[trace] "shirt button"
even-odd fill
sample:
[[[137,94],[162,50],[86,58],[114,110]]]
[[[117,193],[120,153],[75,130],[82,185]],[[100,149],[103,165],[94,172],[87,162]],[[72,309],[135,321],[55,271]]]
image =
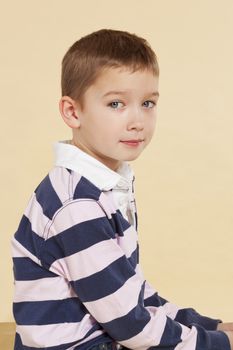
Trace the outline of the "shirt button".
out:
[[[122,188],[128,185],[126,183],[123,179],[120,179],[117,185],[118,185],[118,187]]]

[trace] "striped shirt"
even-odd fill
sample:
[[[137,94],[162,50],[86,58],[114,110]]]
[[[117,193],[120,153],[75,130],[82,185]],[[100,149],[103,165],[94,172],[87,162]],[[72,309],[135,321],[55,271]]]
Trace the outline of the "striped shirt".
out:
[[[204,350],[230,350],[228,338],[224,333],[215,330],[219,321],[201,315],[192,309],[182,309],[161,297],[144,278],[139,265],[139,254],[137,228],[137,217],[133,187],[134,176],[127,163],[123,163],[118,172],[114,172],[90,156],[66,142],[56,144],[56,164],[35,190],[30,199],[12,241],[15,287],[13,310],[17,326],[16,333],[15,350],[31,350],[35,349],[62,350],[87,349],[102,342],[115,341],[130,349]]]

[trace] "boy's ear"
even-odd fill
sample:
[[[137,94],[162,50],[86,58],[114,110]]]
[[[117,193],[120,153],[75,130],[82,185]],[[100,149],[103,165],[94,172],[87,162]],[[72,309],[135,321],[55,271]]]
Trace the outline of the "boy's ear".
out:
[[[60,99],[59,104],[59,109],[62,117],[64,121],[69,127],[74,128],[79,128],[80,124],[80,119],[78,115],[77,109],[77,105],[75,101],[71,98],[68,96],[64,96]]]

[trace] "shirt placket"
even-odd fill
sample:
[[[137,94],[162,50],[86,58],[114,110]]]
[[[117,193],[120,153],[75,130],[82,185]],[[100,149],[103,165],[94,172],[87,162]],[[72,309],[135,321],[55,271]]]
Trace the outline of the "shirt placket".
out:
[[[113,190],[115,195],[116,200],[118,204],[118,206],[123,216],[131,225],[135,227],[135,220],[134,209],[132,203],[131,204],[132,198],[132,191],[131,187],[127,181],[121,179],[118,183]]]

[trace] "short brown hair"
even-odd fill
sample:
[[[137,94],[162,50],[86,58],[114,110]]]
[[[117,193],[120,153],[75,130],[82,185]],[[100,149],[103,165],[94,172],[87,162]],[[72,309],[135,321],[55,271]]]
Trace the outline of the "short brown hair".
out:
[[[74,43],[67,51],[62,61],[62,75],[61,80],[62,96],[69,96],[80,103],[83,109],[83,96],[85,92],[94,82],[104,69],[112,67],[117,68],[122,66],[128,68],[133,72],[137,70],[142,70],[146,69],[151,70],[154,75],[159,76],[159,68],[156,55],[146,40],[134,34],[124,31],[109,29],[102,29],[83,37]]]

